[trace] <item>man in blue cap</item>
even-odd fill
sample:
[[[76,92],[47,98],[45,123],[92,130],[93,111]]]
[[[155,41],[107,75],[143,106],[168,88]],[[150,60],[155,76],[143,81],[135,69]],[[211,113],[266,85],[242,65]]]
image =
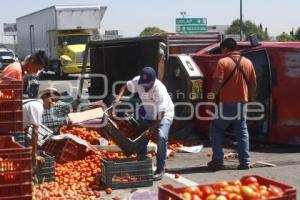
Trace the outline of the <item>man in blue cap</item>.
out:
[[[174,114],[174,105],[166,88],[162,82],[156,78],[156,74],[155,70],[151,67],[144,67],[140,75],[135,77],[131,80],[126,83],[121,89],[118,97],[116,98],[115,103],[118,103],[123,95],[127,93],[128,91],[132,93],[138,93],[139,97],[142,101],[142,105],[145,111],[145,119],[150,122],[150,127],[149,129],[151,133],[158,133],[157,150],[157,154],[156,158],[157,162],[157,168],[154,174],[154,180],[161,180],[164,174],[165,162],[167,150],[168,138],[169,130],[173,120]]]

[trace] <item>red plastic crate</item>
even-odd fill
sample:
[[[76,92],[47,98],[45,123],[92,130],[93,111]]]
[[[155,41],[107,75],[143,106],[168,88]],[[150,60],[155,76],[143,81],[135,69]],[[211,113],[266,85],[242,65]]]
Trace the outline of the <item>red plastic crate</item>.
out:
[[[5,199],[23,199],[23,195],[26,198],[31,196],[32,190],[32,174],[31,176],[32,170],[32,151],[31,147],[25,147],[19,144],[14,141],[13,137],[9,136],[0,136],[0,196],[0,200]]]
[[[3,111],[22,111],[22,100],[20,99],[18,100],[0,100],[0,110]]]
[[[46,142],[46,143],[43,149],[44,149],[45,152],[53,156],[55,156],[56,160],[57,161],[55,162],[62,163],[69,161],[78,160],[83,159],[86,154],[86,147],[83,145],[77,143],[70,139],[64,139],[66,140],[59,141],[51,140]]]
[[[23,114],[22,110],[16,111],[5,111],[1,110],[0,113],[0,121],[22,121],[23,119]]]
[[[18,100],[16,99],[22,100],[23,92],[23,81],[8,79],[10,78],[2,78],[4,77],[0,78],[0,100]]]
[[[74,140],[67,139],[63,147],[59,153],[58,152],[57,158],[57,162],[59,163],[63,163],[68,161],[79,160],[84,158],[86,154],[86,147],[73,141]]]
[[[283,192],[283,196],[279,197],[275,197],[266,199],[267,200],[296,200],[296,189],[293,187],[277,181],[263,177],[254,175],[257,179],[260,185],[272,186],[273,187],[280,188]],[[159,200],[183,200],[185,199],[178,194],[183,192],[187,187],[174,188],[173,186],[168,184],[169,185],[165,185],[159,186]],[[198,185],[199,188],[205,185]],[[205,184],[211,186],[214,184]]]
[[[22,106],[23,86],[23,82],[21,81],[13,80],[6,78],[0,78],[0,132],[7,133],[11,132],[22,131],[23,129],[23,115]]]
[[[5,133],[18,132],[23,131],[23,121],[0,121],[0,133]]]
[[[48,140],[42,147],[43,150],[48,154],[52,156],[57,157],[57,155],[60,148],[61,150],[62,144],[63,146],[64,141]]]

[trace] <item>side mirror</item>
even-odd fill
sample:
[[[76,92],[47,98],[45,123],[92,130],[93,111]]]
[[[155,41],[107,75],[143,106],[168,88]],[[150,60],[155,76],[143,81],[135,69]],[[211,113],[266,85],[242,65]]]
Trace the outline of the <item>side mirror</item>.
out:
[[[165,55],[166,53],[167,45],[165,43],[161,42],[159,44],[159,53],[158,51],[159,55]]]

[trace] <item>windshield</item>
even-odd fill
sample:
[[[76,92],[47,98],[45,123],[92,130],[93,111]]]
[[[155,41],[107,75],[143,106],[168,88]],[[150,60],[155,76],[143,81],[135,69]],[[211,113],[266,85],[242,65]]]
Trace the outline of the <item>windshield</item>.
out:
[[[71,35],[69,36],[64,36],[63,38],[63,42],[67,42],[67,45],[84,44],[86,44],[87,43],[89,39],[89,35]]]
[[[9,56],[13,58],[14,56],[12,52],[7,51],[5,52],[0,52],[0,56]]]

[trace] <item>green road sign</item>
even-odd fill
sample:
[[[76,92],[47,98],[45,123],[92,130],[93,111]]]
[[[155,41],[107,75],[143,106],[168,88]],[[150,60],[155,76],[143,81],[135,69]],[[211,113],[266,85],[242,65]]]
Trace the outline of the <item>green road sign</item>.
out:
[[[199,25],[206,24],[207,24],[207,19],[205,18],[176,18],[176,25],[188,25],[186,24],[191,25],[196,25],[201,24]]]
[[[207,31],[207,27],[206,25],[202,25],[196,26],[188,25],[190,26],[177,26],[176,28],[176,32],[179,33],[192,33],[190,34],[197,33],[205,32]]]
[[[205,18],[176,18],[176,31],[177,33],[188,34],[195,34],[205,32],[207,31],[207,19]]]

